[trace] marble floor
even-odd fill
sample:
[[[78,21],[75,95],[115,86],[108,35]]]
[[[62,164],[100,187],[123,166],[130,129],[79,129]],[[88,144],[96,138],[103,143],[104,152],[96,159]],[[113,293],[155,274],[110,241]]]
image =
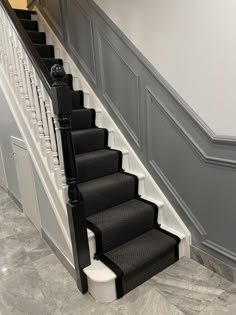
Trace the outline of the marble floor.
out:
[[[191,259],[183,258],[174,265],[165,270],[128,294],[123,298],[108,305],[96,303],[89,294],[82,296],[76,288],[74,281],[34,227],[4,191],[0,189],[0,315],[77,315],[87,315],[92,314],[101,315],[153,315],[175,315],[192,314],[209,315],[236,314],[236,285],[221,277]]]

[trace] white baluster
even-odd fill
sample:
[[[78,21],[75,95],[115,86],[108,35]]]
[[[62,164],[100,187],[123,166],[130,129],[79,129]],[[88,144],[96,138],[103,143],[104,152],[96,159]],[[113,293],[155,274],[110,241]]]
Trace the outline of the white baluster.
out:
[[[18,45],[17,54],[19,60],[19,64],[21,80],[23,92],[22,98],[23,96],[22,102],[24,114],[29,123],[31,123],[31,121],[29,118],[29,111],[30,107],[29,104],[29,100],[27,88],[25,71],[24,66],[22,48],[22,46],[18,39],[17,40]]]
[[[32,95],[31,86],[29,89],[29,87],[27,79],[28,74],[27,73],[25,57],[24,51],[22,46],[20,43],[19,48],[19,54],[20,64],[23,81],[25,104],[25,115],[28,122],[30,126],[30,128],[33,128],[33,121],[31,113],[31,100],[32,102],[31,93]]]
[[[5,75],[7,75],[8,67],[8,65],[6,61],[6,54],[7,56],[6,48],[7,50],[6,41],[6,37],[5,39],[6,31],[6,20],[3,16],[1,31],[2,31],[2,40],[3,50],[2,57],[3,67]]]
[[[11,49],[12,58],[14,61],[15,80],[16,84],[16,91],[18,95],[19,103],[21,104],[21,108],[23,111],[24,105],[24,93],[21,78],[20,68],[19,63],[18,52],[17,54],[18,49],[18,45],[16,37],[14,33],[12,33],[10,37],[11,38],[12,46],[13,49]]]
[[[4,63],[6,64],[5,73],[9,80],[12,84],[12,86],[15,90],[16,84],[15,86],[16,72],[14,68],[14,60],[12,56],[12,47],[10,47],[10,36],[9,32],[8,25],[7,21],[5,19],[4,28],[4,36],[5,52]]]
[[[5,70],[4,57],[4,48],[5,50],[4,43],[4,34],[3,36],[4,28],[4,24],[3,13],[1,9],[0,12],[0,25],[2,25],[2,27],[0,27],[0,60],[2,68],[3,69]]]
[[[59,155],[58,147],[58,143],[56,137],[56,132],[54,123],[53,118],[53,113],[51,104],[51,100],[47,93],[45,89],[44,88],[45,97],[45,101],[46,111],[49,128],[50,137],[51,141],[52,152],[53,166],[56,178],[57,184],[60,189],[63,189],[63,183],[62,179],[64,174],[64,168],[62,173],[62,166],[61,164],[63,161]]]
[[[26,81],[29,99],[29,110],[30,112],[29,119],[31,119],[32,123],[31,123],[34,134],[36,138],[37,141],[38,139],[38,130],[37,123],[36,112],[34,102],[33,91],[30,79],[29,60],[29,59],[25,52],[23,52],[23,63],[26,75]]]
[[[68,196],[67,191],[68,187],[66,183],[66,179],[64,169],[64,162],[63,158],[62,149],[61,134],[60,134],[58,118],[55,116],[53,119],[55,128],[57,144],[59,158],[60,164],[60,175],[63,192],[63,196],[64,202],[67,202],[68,200]]]
[[[40,108],[39,100],[36,86],[35,71],[31,63],[29,61],[29,70],[31,86],[32,86],[33,98],[34,102],[33,103],[35,107],[35,109],[37,124],[36,133],[38,137],[38,140],[40,143],[44,157],[46,154],[44,144],[44,139],[43,126]]]
[[[51,142],[49,134],[49,130],[46,112],[45,104],[45,100],[42,89],[41,82],[37,74],[35,72],[35,78],[37,91],[39,98],[39,102],[42,120],[44,137],[44,143],[46,155],[48,162],[49,167],[52,172],[53,170],[53,164],[51,152],[52,152],[51,146]]]

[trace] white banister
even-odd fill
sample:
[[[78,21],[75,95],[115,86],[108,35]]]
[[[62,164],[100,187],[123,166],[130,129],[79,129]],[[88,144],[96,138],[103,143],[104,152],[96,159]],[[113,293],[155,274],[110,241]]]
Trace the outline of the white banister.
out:
[[[29,104],[31,116],[30,114],[28,118],[30,122],[31,121],[32,128],[35,136],[37,135],[37,131],[36,130],[37,126],[37,122],[35,106],[34,102],[32,86],[31,85],[30,78],[29,61],[28,57],[24,51],[23,53],[24,57],[23,60],[26,77],[27,88],[29,99],[30,104]]]
[[[40,85],[40,81],[36,72],[34,70],[34,76],[36,91],[38,102],[39,107],[38,110],[41,115],[40,117],[42,125],[41,126],[43,133],[42,143],[45,154],[46,158],[47,156],[49,166],[52,172],[53,168],[53,166],[50,160],[51,145],[51,141],[50,141],[48,124],[46,114],[46,110],[44,101]]]
[[[72,252],[66,206],[66,198],[65,193],[67,189],[64,172],[64,166],[61,142],[61,135],[57,126],[57,117],[54,113],[49,88],[48,82],[40,80],[41,74],[37,72],[29,52],[25,50],[25,42],[23,45],[18,32],[19,26],[15,26],[5,12],[3,7],[0,3],[0,73],[2,74],[14,101],[14,106],[10,104],[10,107],[23,136],[29,145],[29,152],[36,167],[53,208],[56,217],[63,233],[68,246]]]

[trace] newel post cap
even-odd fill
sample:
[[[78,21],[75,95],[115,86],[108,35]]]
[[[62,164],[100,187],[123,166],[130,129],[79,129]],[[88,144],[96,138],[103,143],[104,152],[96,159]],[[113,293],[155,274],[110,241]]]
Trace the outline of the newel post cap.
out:
[[[53,87],[65,86],[67,85],[65,81],[66,73],[63,66],[59,64],[56,64],[52,66],[50,73],[51,77],[53,80]]]
[[[51,70],[50,74],[53,80],[53,81],[51,92],[51,96],[53,105],[54,114],[57,115],[71,115],[72,113],[72,95],[69,87],[66,81],[66,73],[62,65],[58,64],[54,64]]]

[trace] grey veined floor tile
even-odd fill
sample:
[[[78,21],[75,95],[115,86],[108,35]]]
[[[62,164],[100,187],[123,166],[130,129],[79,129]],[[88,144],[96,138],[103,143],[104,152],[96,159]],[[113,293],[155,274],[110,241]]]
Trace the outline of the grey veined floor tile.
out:
[[[28,263],[26,268],[19,268],[17,272],[13,273],[9,276],[0,279],[0,307],[7,311],[6,315],[25,314],[55,314],[61,314],[57,310],[56,305],[53,299],[49,299],[42,291],[43,283],[38,273],[34,267],[32,263]]]
[[[141,315],[143,314],[154,315],[158,314],[163,315],[167,314],[172,315],[181,315],[185,314],[172,304],[162,295],[156,290],[148,284],[145,283],[140,286],[129,293],[120,300],[115,301],[110,308],[110,313],[104,313],[107,314],[113,314],[111,310],[114,310],[114,314],[120,314]]]
[[[225,315],[223,314],[231,315],[235,315],[236,313],[236,286],[234,283],[230,288],[223,293],[211,304],[203,310],[200,314],[201,315]]]
[[[25,237],[29,238],[29,233],[36,233],[36,230],[37,231],[33,225],[28,219],[11,200],[4,203],[0,199],[0,239],[11,236],[17,236],[20,234],[24,234],[28,235]],[[9,197],[7,197],[8,201]]]
[[[173,304],[185,314],[198,314],[221,294],[232,285],[232,283],[219,276],[196,262],[186,258],[182,258],[182,259],[159,274],[153,277],[149,282],[156,289],[167,298],[169,302]]]
[[[1,186],[0,189],[0,200],[2,196],[8,195],[8,194]]]
[[[23,270],[28,268],[31,266],[33,267],[32,263],[26,253],[19,240],[13,237],[6,237],[8,238],[0,239],[0,281],[13,274],[19,272],[19,270]]]
[[[76,286],[75,282],[67,271],[62,265],[55,255],[51,253],[51,255],[41,258],[34,262],[34,265],[44,283],[43,292],[44,290],[45,295],[49,296],[53,296],[56,302],[59,309],[65,309],[66,306],[70,307],[69,306],[74,303],[73,299],[76,299],[78,304],[81,300],[82,296],[79,292]]]
[[[35,261],[39,259],[52,254],[52,251],[43,239],[39,238],[35,238],[32,242],[27,245],[29,246],[24,247],[26,250],[28,255],[32,261]]]
[[[0,315],[103,315],[167,315],[200,314],[205,315],[210,314],[236,314],[235,308],[236,304],[235,289],[230,282],[192,260],[184,258],[126,295],[121,299],[106,305],[98,303],[88,294],[83,295],[79,292],[73,279],[42,238],[40,234],[4,191],[0,190]]]
[[[1,194],[0,195],[0,207],[1,211],[8,208],[12,206],[15,206],[15,202],[10,198],[8,194],[4,193],[3,193]]]
[[[198,248],[192,245],[191,248],[191,258],[221,276],[232,282],[236,282],[236,269],[223,262]]]

